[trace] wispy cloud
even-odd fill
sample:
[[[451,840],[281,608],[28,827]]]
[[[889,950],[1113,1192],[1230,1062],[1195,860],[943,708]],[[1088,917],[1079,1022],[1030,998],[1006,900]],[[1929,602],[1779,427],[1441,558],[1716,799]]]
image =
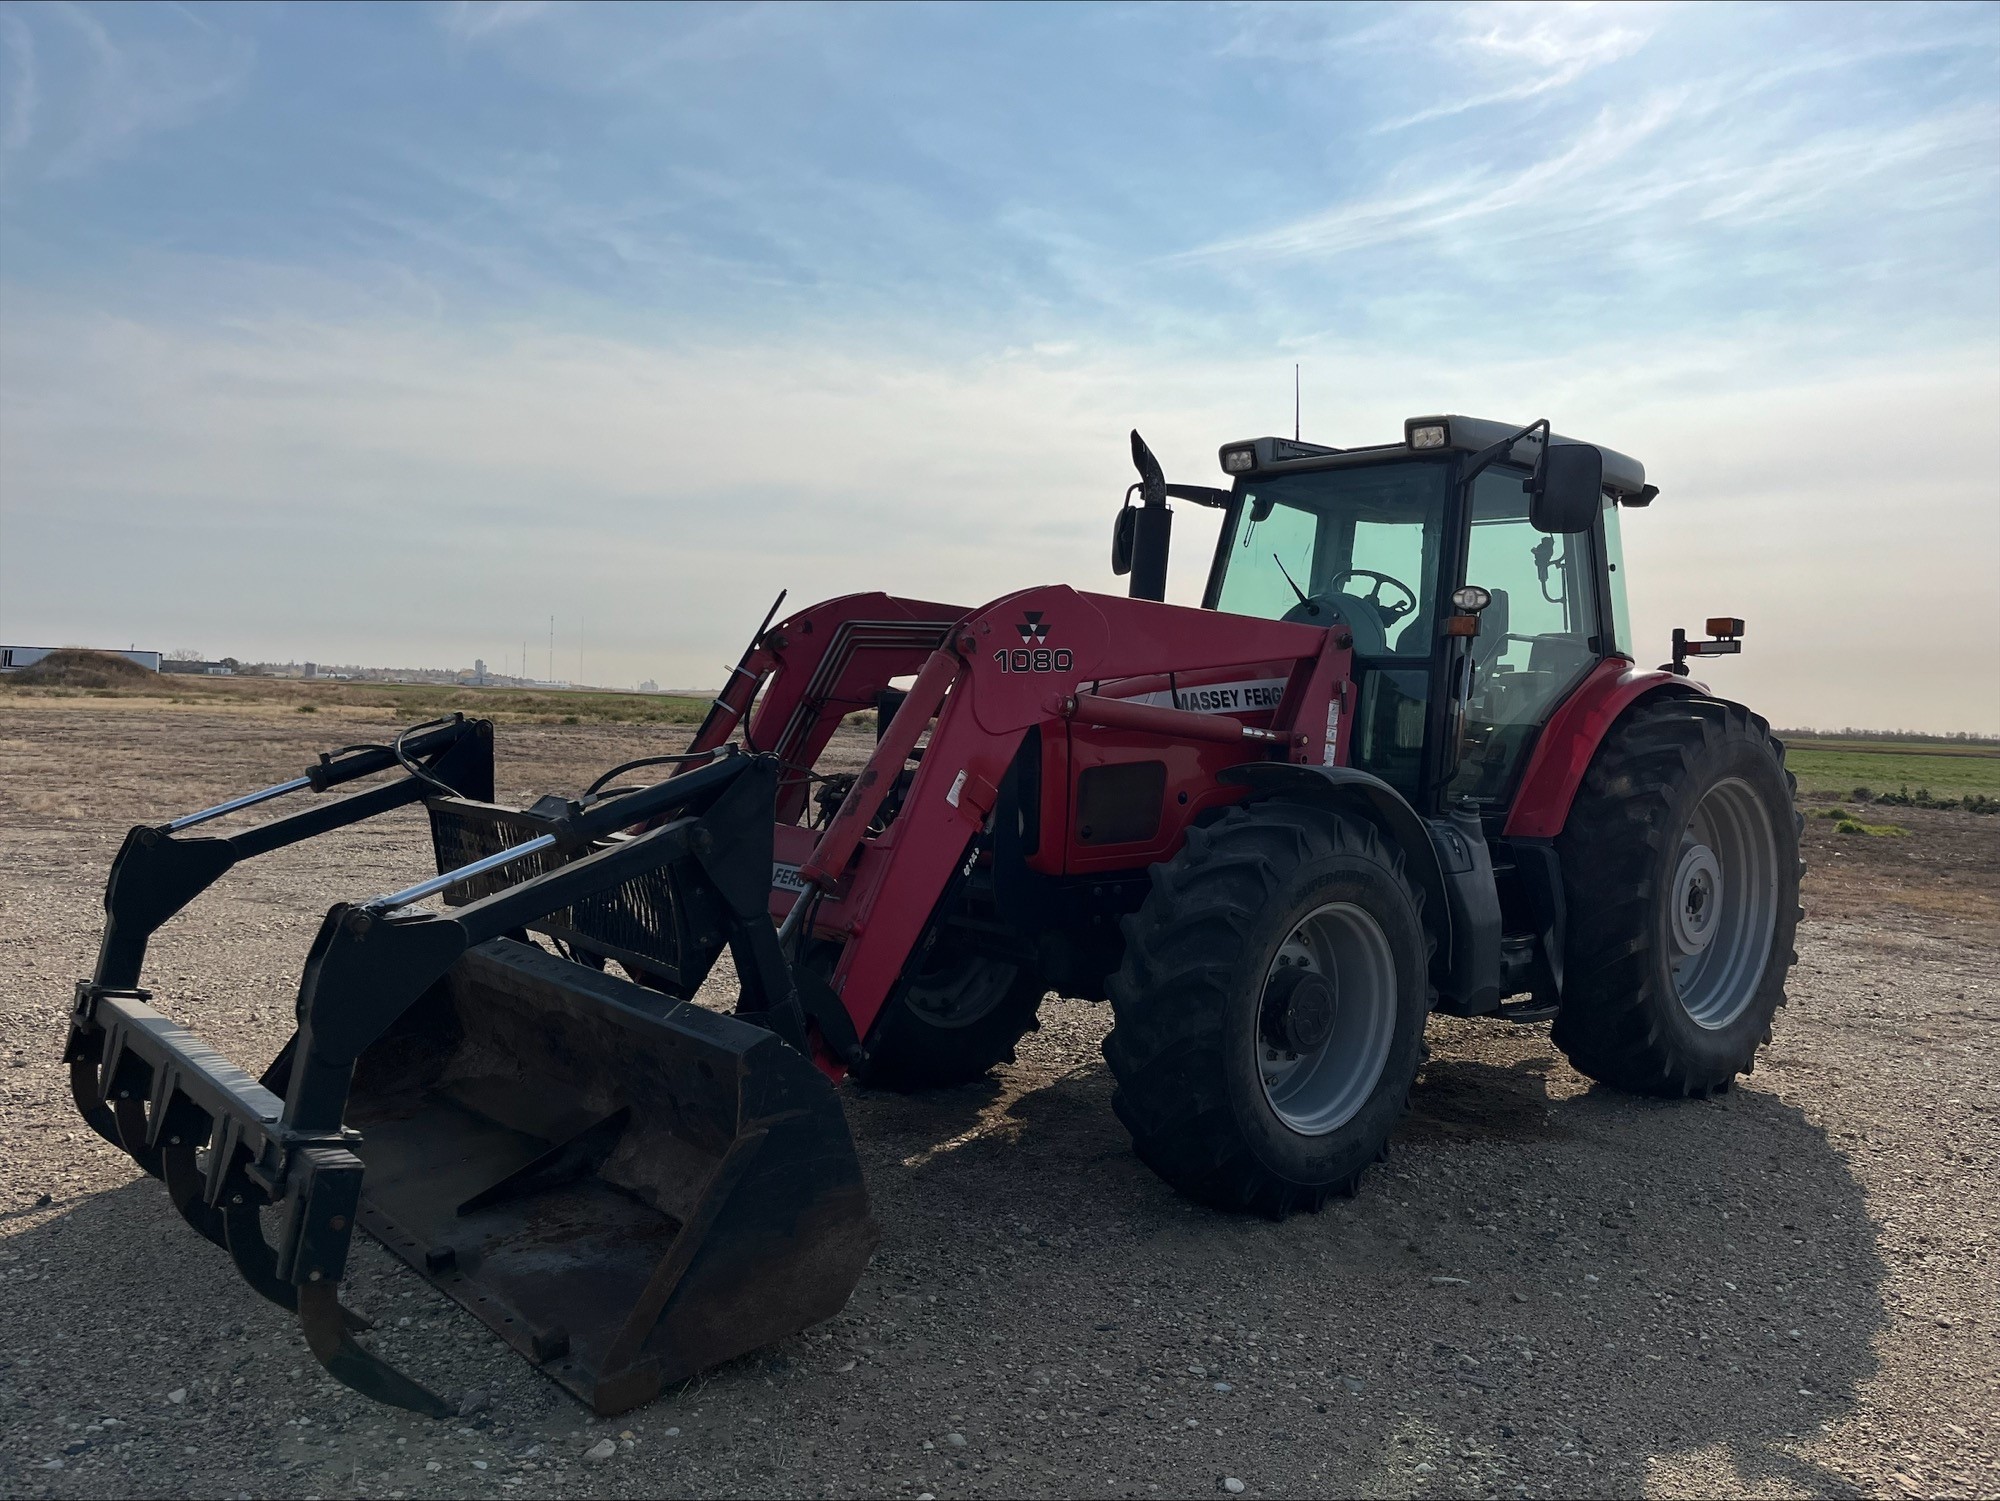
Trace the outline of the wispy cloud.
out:
[[[0,159],[13,155],[26,146],[33,132],[38,99],[37,76],[33,36],[27,24],[13,11],[0,12],[0,30],[4,30],[11,77],[4,114],[0,119]]]
[[[1425,93],[1444,96],[1438,103],[1398,111],[1370,126],[1371,133],[1385,133],[1497,104],[1529,100],[1564,89],[1590,73],[1634,55],[1654,34],[1658,7],[1629,0],[1616,6],[1553,0],[1516,0],[1512,3],[1393,7],[1369,20],[1356,21],[1357,7],[1320,5],[1258,5],[1241,8],[1218,55],[1273,65],[1302,65],[1338,75],[1408,78]]]
[[[1605,7],[1567,4],[1468,6],[1457,10],[1458,31],[1435,45],[1450,58],[1482,74],[1506,76],[1510,81],[1387,120],[1374,127],[1377,132],[1394,131],[1497,104],[1521,102],[1564,89],[1591,72],[1635,54],[1651,38],[1652,28],[1627,24],[1644,11],[1638,6]],[[1447,72],[1446,83],[1456,85],[1457,77]]]
[[[1215,242],[1184,253],[1181,259],[1276,258],[1324,257],[1369,247],[1423,239],[1467,223],[1534,206],[1547,208],[1557,189],[1577,189],[1666,127],[1687,105],[1685,93],[1661,92],[1631,109],[1606,109],[1555,154],[1499,176],[1466,170],[1411,192],[1365,199],[1250,235]],[[1556,209],[1563,218],[1574,217],[1578,208]],[[1578,205],[1586,213],[1598,212],[1592,206]],[[1549,227],[1545,219],[1536,226],[1542,232]]]
[[[2000,176],[2000,104],[1989,101],[1895,123],[1875,122],[1809,132],[1794,131],[1742,81],[1656,90],[1629,103],[1608,106],[1539,161],[1498,173],[1461,168],[1420,188],[1359,198],[1255,233],[1223,239],[1181,253],[1189,261],[1325,259],[1367,249],[1441,242],[1477,227],[1487,251],[1528,239],[1553,258],[1597,257],[1607,244],[1575,237],[1608,229],[1614,244],[1684,238],[1699,224],[1753,225],[1802,220],[1867,204],[1878,212],[1906,198],[1936,199],[1956,181],[1960,197],[1991,193]],[[1403,176],[1421,175],[1426,158],[1407,162]]]
[[[442,12],[442,24],[450,34],[462,40],[475,41],[510,31],[547,16],[553,8],[549,0],[454,0]]]
[[[840,31],[817,7],[807,4],[716,3],[650,7],[557,3],[552,0],[456,0],[441,14],[444,29],[453,40],[480,46],[522,73],[591,97],[659,87],[662,73],[780,54],[786,37]],[[868,13],[858,8],[849,15],[849,26],[865,25]]]
[[[0,168],[9,177],[75,178],[131,151],[140,140],[187,125],[232,97],[251,73],[256,51],[249,41],[177,5],[156,5],[134,26],[128,12],[115,30],[85,5],[62,3],[0,11],[14,81],[0,123]]]

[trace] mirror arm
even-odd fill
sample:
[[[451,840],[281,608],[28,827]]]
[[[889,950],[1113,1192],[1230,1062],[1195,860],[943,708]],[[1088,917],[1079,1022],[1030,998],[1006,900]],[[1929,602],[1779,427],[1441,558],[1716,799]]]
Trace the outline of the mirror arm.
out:
[[[1479,451],[1461,472],[1461,483],[1468,484],[1504,454],[1510,454],[1514,445],[1541,429],[1543,452],[1547,451],[1551,438],[1549,419],[1544,418],[1529,424],[1515,433]]]
[[[1231,491],[1215,487],[1178,483],[1167,483],[1164,487],[1164,493],[1168,498],[1184,500],[1207,507],[1221,509],[1229,505],[1233,497]]]

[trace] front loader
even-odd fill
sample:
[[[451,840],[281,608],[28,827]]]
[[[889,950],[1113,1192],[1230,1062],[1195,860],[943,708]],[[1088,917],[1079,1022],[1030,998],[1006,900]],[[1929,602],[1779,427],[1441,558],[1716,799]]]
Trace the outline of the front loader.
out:
[[[1129,598],[1040,586],[976,608],[872,593],[767,617],[686,750],[613,768],[583,792],[513,809],[494,804],[491,725],[454,718],[328,756],[293,781],[128,837],[112,870],[98,971],[77,989],[66,1055],[84,1119],[165,1183],[173,1204],[265,1296],[299,1313],[309,1347],[335,1377],[382,1401],[442,1415],[440,1399],[369,1354],[336,1291],[358,1223],[597,1411],[609,1414],[838,1311],[864,1271],[877,1234],[835,1086],[844,1078],[898,1090],[964,1083],[1011,1056],[1047,992],[1110,1001],[1114,1107],[1144,1163],[1200,1202],[1277,1216],[1355,1192],[1403,1113],[1429,1012],[1541,1020],[1584,1073],[1644,1094],[1709,1095],[1749,1068],[1782,998],[1798,911],[1798,828],[1781,747],[1761,719],[1688,681],[1686,657],[1737,651],[1743,623],[1725,618],[1655,671],[1636,667],[1624,612],[1618,512],[1654,499],[1635,460],[1531,427],[1439,416],[1411,420],[1401,442],[1353,451],[1267,438],[1221,450],[1230,489],[1168,483],[1134,433],[1139,478],[1114,529],[1113,569],[1133,579]],[[255,1079],[154,1008],[139,980],[148,937],[239,861],[357,820],[423,804],[439,873],[396,893],[331,908],[306,961],[292,1043]],[[1163,604],[1173,499],[1223,513],[1202,608]],[[874,710],[878,739],[859,773],[820,769],[841,720]],[[307,810],[226,834],[195,829],[309,789]],[[727,1012],[695,997],[726,948],[739,992]]]

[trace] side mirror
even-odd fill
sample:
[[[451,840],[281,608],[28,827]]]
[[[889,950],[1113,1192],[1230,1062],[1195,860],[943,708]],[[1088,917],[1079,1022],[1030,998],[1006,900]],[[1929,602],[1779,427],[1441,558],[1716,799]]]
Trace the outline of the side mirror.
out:
[[[1137,509],[1128,505],[1120,509],[1115,518],[1111,550],[1111,567],[1115,576],[1126,576],[1131,571],[1136,535]]]
[[[1546,534],[1567,534],[1589,530],[1602,503],[1603,459],[1600,450],[1588,444],[1544,444],[1537,469],[1527,484],[1530,496],[1529,521],[1534,528]]]

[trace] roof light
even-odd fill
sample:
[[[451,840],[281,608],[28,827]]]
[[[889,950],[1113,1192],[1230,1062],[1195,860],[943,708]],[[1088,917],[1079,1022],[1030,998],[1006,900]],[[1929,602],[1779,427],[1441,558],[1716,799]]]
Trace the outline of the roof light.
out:
[[[1444,424],[1427,424],[1413,427],[1409,430],[1409,446],[1414,449],[1422,450],[1443,448],[1446,444],[1447,430]]]
[[[1479,586],[1466,585],[1460,587],[1453,592],[1451,599],[1454,608],[1461,613],[1475,615],[1486,609],[1491,603],[1492,596],[1489,591]]]
[[[1228,447],[1221,450],[1220,461],[1222,469],[1228,473],[1244,473],[1254,469],[1256,461],[1254,446],[1246,445],[1235,447]]]

